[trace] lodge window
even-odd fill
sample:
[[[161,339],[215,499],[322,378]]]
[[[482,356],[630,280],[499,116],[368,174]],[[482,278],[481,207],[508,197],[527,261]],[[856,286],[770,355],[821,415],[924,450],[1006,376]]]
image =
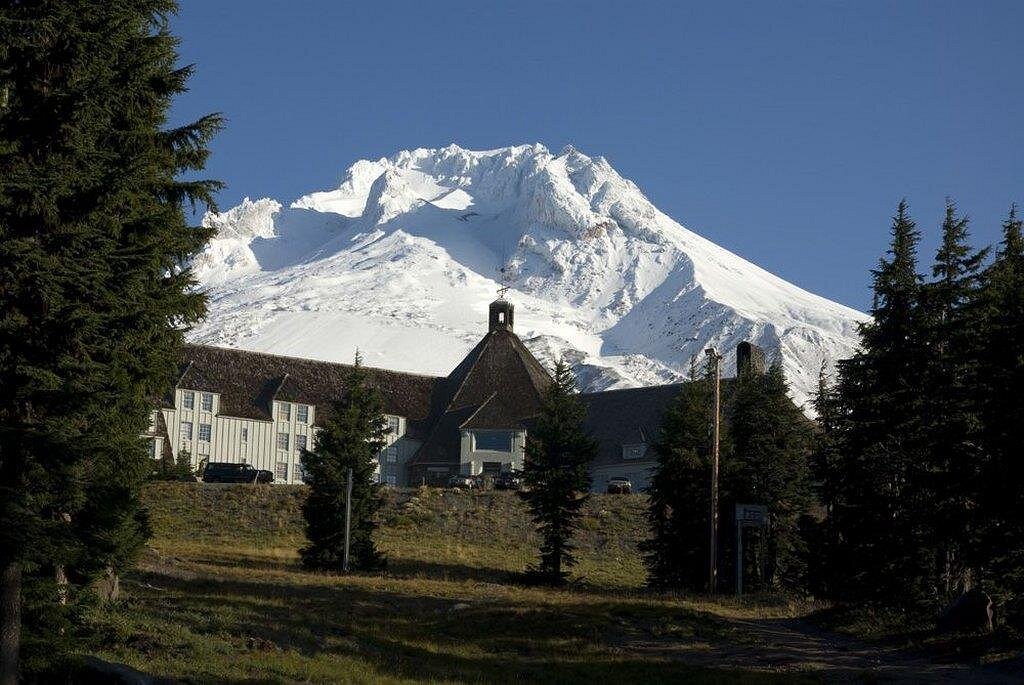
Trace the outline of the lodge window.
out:
[[[201,409],[204,411],[211,412],[213,409],[213,393],[201,393]]]
[[[297,422],[303,424],[309,424],[309,407],[306,405],[297,405],[296,412]]]
[[[290,421],[291,415],[291,408],[290,404],[286,403],[279,403],[279,416],[280,420],[286,421]]]
[[[474,450],[505,452],[512,452],[513,433],[510,431],[473,431],[473,442]]]
[[[397,460],[397,448],[394,444],[386,448],[386,454],[387,462],[391,463],[395,463]]]
[[[148,441],[149,445],[149,454],[151,458],[155,459],[157,456],[157,442],[154,438]]]
[[[392,474],[387,476],[387,484],[391,486],[395,486],[397,483],[397,476]]]
[[[275,467],[275,480],[287,481],[288,473],[288,462],[276,462]]]
[[[301,435],[296,435],[296,439],[295,443],[296,451],[301,452],[307,449],[307,436],[303,434],[299,434]]]
[[[188,421],[182,421],[180,427],[180,436],[187,440],[191,440],[193,435],[193,423]]]
[[[287,451],[289,448],[289,433],[277,433],[277,447],[279,450],[283,450]]]
[[[400,418],[397,416],[387,416],[388,426],[388,430],[390,434],[396,437],[398,436],[400,428]]]
[[[183,392],[182,397],[183,407],[190,410],[194,408],[194,404],[195,394],[194,392],[189,391],[187,392]]]
[[[212,433],[212,428],[211,424],[201,423],[199,426],[199,440],[203,442],[210,442]]]

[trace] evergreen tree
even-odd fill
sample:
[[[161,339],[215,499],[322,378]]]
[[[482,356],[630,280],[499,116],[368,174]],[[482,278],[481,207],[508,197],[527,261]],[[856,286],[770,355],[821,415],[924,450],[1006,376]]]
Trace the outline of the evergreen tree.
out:
[[[185,327],[203,315],[205,304],[184,264],[207,240],[208,232],[187,227],[181,202],[209,202],[218,183],[177,180],[180,173],[203,168],[207,142],[222,122],[214,115],[175,129],[164,128],[172,98],[184,91],[192,68],[176,68],[176,39],[168,32],[166,17],[176,6],[169,0],[108,3],[82,0],[57,3],[13,3],[0,8],[0,388],[0,634],[1,682],[17,670],[19,609],[26,630],[21,651],[25,672],[43,668],[61,656],[67,644],[78,637],[73,626],[90,580],[105,569],[115,571],[129,564],[148,532],[137,492],[151,465],[140,435],[147,429],[151,402],[172,380]]]
[[[316,436],[313,450],[304,452],[300,457],[311,489],[303,507],[308,545],[300,551],[303,565],[311,569],[336,572],[343,572],[347,483],[348,471],[352,471],[352,490],[349,570],[374,570],[383,567],[385,560],[374,545],[373,534],[377,526],[377,516],[382,504],[382,494],[375,472],[379,455],[386,445],[387,426],[383,413],[383,404],[378,391],[371,386],[359,353],[347,375],[344,394],[333,406],[331,415]]]
[[[650,481],[647,518],[652,537],[641,544],[650,586],[700,592],[707,584],[710,503],[709,498],[710,466],[709,460],[710,393],[708,380],[695,380],[684,384],[679,396],[667,410],[663,418],[661,435],[655,446],[658,462]]]
[[[788,387],[780,365],[774,364],[764,374],[748,368],[738,376],[728,409],[731,443],[730,458],[723,461],[723,483],[722,512],[732,513],[738,503],[763,504],[768,506],[768,521],[757,546],[745,546],[745,566],[752,567],[765,589],[783,584],[794,588],[803,584],[806,567],[806,549],[800,527],[802,517],[808,513],[813,502],[810,472],[812,425],[788,397]],[[735,557],[734,543],[727,534],[723,539],[723,557]]]
[[[1024,480],[1024,377],[1024,238],[1021,220],[1013,206],[1003,227],[1003,237],[993,262],[984,273],[981,301],[984,308],[984,320],[979,388],[982,396],[983,439],[986,450],[991,458],[984,475],[980,518],[986,522],[983,539],[989,564],[986,575],[1000,608],[1018,628],[1024,628],[1024,525],[1024,490],[1020,485]]]
[[[919,598],[927,594],[933,559],[922,515],[928,509],[916,484],[921,482],[919,470],[922,464],[922,365],[926,352],[921,301],[922,279],[917,270],[919,234],[903,200],[893,220],[891,249],[873,272],[872,319],[860,326],[861,347],[854,357],[839,363],[839,405],[844,418],[841,509],[837,514],[842,522],[843,558],[849,562],[838,582],[845,597]]]
[[[811,473],[818,501],[824,509],[824,518],[819,524],[810,526],[808,533],[811,538],[809,545],[810,549],[809,590],[830,597],[836,590],[835,580],[839,570],[848,567],[842,558],[841,533],[843,524],[840,506],[844,475],[843,469],[844,449],[843,436],[844,423],[839,392],[836,383],[830,382],[824,363],[819,374],[818,388],[814,397],[814,407],[817,417],[811,457]]]
[[[584,432],[585,409],[578,397],[575,378],[567,365],[560,361],[556,366],[554,380],[543,399],[541,412],[531,430],[527,441],[523,476],[525,488],[521,493],[530,510],[541,537],[539,565],[530,574],[540,582],[556,585],[566,582],[571,567],[575,565],[572,539],[578,524],[581,509],[587,499],[590,482],[588,467],[597,452],[597,443]]]
[[[940,244],[932,271],[933,279],[923,290],[922,304],[927,345],[922,367],[924,385],[922,427],[925,433],[920,472],[921,482],[913,484],[922,492],[922,513],[934,544],[935,562],[934,599],[946,599],[970,587],[979,563],[977,537],[979,521],[975,518],[984,454],[980,441],[980,424],[976,392],[979,356],[980,311],[977,305],[981,267],[988,250],[973,251],[968,244],[968,219],[958,215],[955,204],[947,199]]]

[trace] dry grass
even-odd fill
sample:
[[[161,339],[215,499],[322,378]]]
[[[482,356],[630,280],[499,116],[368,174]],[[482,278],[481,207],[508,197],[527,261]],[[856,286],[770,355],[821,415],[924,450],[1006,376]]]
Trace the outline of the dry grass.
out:
[[[588,509],[579,543],[579,580],[563,591],[517,585],[518,574],[533,558],[535,540],[523,508],[513,494],[410,491],[393,494],[378,538],[390,561],[386,574],[334,576],[304,572],[297,564],[297,549],[303,542],[298,511],[302,488],[160,484],[146,490],[156,534],[137,572],[127,579],[128,598],[96,617],[104,645],[99,655],[153,673],[199,682],[586,682],[623,680],[645,682],[755,682],[814,678],[809,675],[720,668],[712,656],[715,645],[743,643],[744,635],[720,616],[786,616],[805,609],[782,600],[741,604],[648,593],[642,588],[643,572],[635,542],[643,535],[642,497],[595,497]]]

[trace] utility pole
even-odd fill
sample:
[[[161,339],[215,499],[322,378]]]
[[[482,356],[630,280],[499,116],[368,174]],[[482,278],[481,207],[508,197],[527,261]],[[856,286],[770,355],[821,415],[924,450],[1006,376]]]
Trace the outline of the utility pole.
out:
[[[349,569],[350,530],[351,512],[351,501],[353,485],[353,470],[349,468],[347,474],[346,500],[345,519],[345,532],[343,562],[343,571],[347,573]]]
[[[708,347],[706,351],[713,376],[714,386],[713,413],[713,427],[710,494],[710,527],[709,562],[709,573],[708,588],[709,594],[714,594],[716,590],[717,570],[717,562],[719,467],[720,417],[720,362],[722,358],[713,347]]]

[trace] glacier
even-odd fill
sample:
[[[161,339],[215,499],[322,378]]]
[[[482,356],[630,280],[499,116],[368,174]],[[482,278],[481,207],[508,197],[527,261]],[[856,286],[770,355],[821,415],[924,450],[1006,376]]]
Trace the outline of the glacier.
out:
[[[207,212],[202,222],[217,233],[192,263],[194,274],[209,298],[209,316],[189,333],[190,341],[349,363],[358,349],[369,366],[445,376],[485,333],[487,305],[503,286],[516,306],[516,331],[534,354],[549,368],[559,357],[572,365],[584,390],[597,390],[674,382],[689,376],[693,359],[700,361],[710,345],[724,353],[724,370],[733,369],[736,343],[750,339],[784,367],[794,401],[808,409],[820,371],[853,354],[865,314],[803,290],[696,234],[657,209],[633,182],[620,176],[604,157],[590,157],[570,146],[556,153],[537,143],[476,152],[456,146],[405,151],[375,161],[361,160],[350,166],[338,188],[309,193],[285,207],[274,199],[249,200],[223,213]]]

